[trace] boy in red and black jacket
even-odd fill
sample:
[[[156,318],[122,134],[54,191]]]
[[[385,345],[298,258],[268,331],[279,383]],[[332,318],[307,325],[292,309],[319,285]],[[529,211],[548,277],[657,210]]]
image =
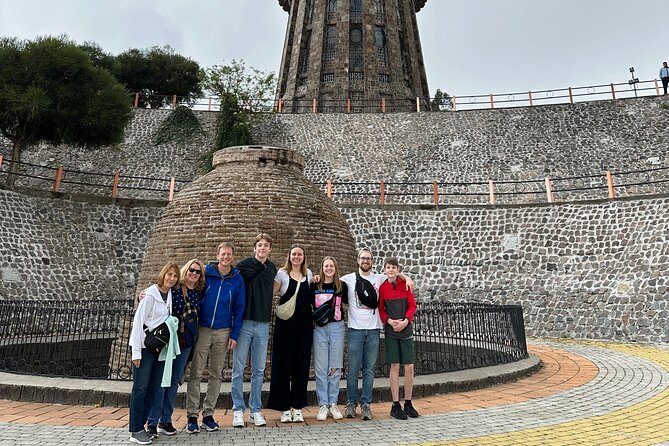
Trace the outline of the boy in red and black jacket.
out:
[[[415,418],[419,416],[411,401],[414,376],[414,352],[412,322],[416,311],[416,303],[413,293],[406,285],[405,281],[398,277],[400,270],[399,264],[396,258],[387,258],[384,263],[384,273],[388,278],[379,288],[379,314],[385,330],[385,342],[386,360],[390,365],[390,385],[393,402],[390,415],[395,418],[400,419]],[[404,365],[404,388],[405,402],[403,409],[399,402],[399,374],[400,364]]]

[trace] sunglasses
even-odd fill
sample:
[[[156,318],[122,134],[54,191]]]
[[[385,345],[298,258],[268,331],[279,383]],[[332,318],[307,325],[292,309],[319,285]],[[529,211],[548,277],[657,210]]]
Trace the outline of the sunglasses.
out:
[[[194,273],[199,275],[201,274],[201,270],[200,269],[196,269],[191,267],[190,266],[188,270],[190,273]]]

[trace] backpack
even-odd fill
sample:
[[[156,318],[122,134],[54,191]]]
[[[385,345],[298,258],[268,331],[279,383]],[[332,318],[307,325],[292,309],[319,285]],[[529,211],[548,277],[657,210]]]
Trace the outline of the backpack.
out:
[[[361,304],[373,310],[378,309],[378,298],[377,293],[373,285],[367,280],[361,277],[357,271],[356,274],[356,282],[355,289],[358,300]]]

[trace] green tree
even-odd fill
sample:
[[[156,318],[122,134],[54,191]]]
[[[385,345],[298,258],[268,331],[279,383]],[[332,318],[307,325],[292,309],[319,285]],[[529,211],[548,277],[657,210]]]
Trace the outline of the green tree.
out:
[[[240,109],[237,99],[233,94],[224,94],[221,99],[221,109],[217,119],[217,126],[216,137],[213,148],[204,154],[201,159],[202,171],[207,172],[212,171],[212,163],[213,153],[218,150],[228,147],[253,144],[252,142],[247,114]]]
[[[277,89],[277,81],[275,72],[265,72],[252,67],[246,67],[244,61],[232,60],[229,64],[215,65],[202,71],[202,88],[209,93],[223,98],[227,95],[233,95],[237,100],[239,105],[243,110],[254,111],[271,111],[273,107],[273,102]]]
[[[200,68],[198,63],[177,53],[169,46],[161,47],[155,46],[149,49],[130,49],[118,55],[116,59],[118,65],[114,74],[131,92],[140,94],[138,106],[143,107],[159,108],[168,105],[172,99],[175,94],[179,103],[188,103],[202,95],[200,84]]]
[[[77,46],[86,52],[89,56],[93,65],[99,68],[107,69],[109,71],[113,74],[118,70],[118,64],[115,56],[106,52],[95,42],[85,42],[81,44]]]
[[[431,111],[448,111],[453,109],[453,105],[452,100],[449,94],[443,92],[439,89],[437,89],[434,97],[431,102]]]
[[[0,39],[0,130],[5,137],[12,141],[12,160],[7,181],[9,187],[14,184],[21,153],[28,146],[43,141],[53,144],[65,143],[77,146],[93,147],[116,143],[122,140],[125,128],[131,116],[131,108],[128,94],[109,71],[94,66],[88,54],[65,36],[48,36],[29,41],[7,38]]]

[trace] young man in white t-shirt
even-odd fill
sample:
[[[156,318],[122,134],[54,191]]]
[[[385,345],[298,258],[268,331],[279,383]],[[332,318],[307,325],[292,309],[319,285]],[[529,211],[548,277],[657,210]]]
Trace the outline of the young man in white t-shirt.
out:
[[[350,273],[339,279],[347,284],[348,292],[348,348],[347,399],[345,414],[345,418],[354,418],[358,399],[358,375],[362,367],[362,392],[360,399],[362,420],[372,420],[372,413],[370,407],[372,398],[374,375],[374,367],[378,356],[380,333],[382,326],[378,309],[371,309],[360,302],[356,294],[356,273]],[[386,276],[371,272],[373,259],[370,249],[363,248],[358,253],[357,262],[359,267],[358,272],[362,278],[369,281],[377,291],[377,297],[380,285],[386,280]],[[413,281],[402,275],[408,286],[413,289]]]

